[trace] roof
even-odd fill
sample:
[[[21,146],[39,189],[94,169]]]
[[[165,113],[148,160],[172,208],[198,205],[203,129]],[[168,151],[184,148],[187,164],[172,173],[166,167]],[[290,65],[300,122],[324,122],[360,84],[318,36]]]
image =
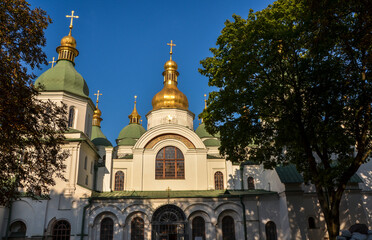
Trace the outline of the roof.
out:
[[[59,60],[54,67],[49,69],[42,74],[35,82],[35,86],[37,87],[42,84],[43,88],[41,91],[63,91],[78,95],[85,98],[89,98],[89,89],[85,81],[81,75],[75,70],[73,63],[67,60]]]
[[[125,138],[121,140],[118,142],[119,147],[120,146],[134,146],[136,142],[136,140],[132,138]]]
[[[214,136],[207,132],[205,128],[205,124],[203,123],[198,126],[198,127],[195,131],[196,134],[201,138],[211,138],[215,137],[219,138],[220,136],[220,134],[218,133]]]
[[[297,170],[295,166],[296,165],[290,165],[277,167],[275,169],[282,183],[303,183],[304,181],[302,176]]]
[[[99,199],[104,199],[111,198],[109,199],[142,198],[148,198],[152,199],[156,198],[160,199],[167,198],[197,198],[201,197],[205,198],[228,197],[251,196],[263,195],[272,194],[277,194],[274,192],[263,190],[247,190],[243,191],[235,190],[193,190],[191,191],[125,191],[103,192],[102,193],[96,192],[92,192],[92,198]]]
[[[275,169],[278,174],[280,179],[282,183],[303,183],[304,181],[303,177],[302,176],[297,170],[295,166],[296,165],[290,164],[292,165],[278,167]],[[349,183],[361,183],[363,182],[361,178],[356,174],[355,174],[350,178]]]
[[[101,130],[102,129],[98,126],[92,126],[91,139],[92,142],[97,146],[112,146],[111,142],[108,140]]]
[[[140,124],[135,123],[131,123],[123,128],[119,134],[118,139],[117,137],[117,142],[121,142],[119,141],[125,138],[139,139],[146,131]]]
[[[203,143],[204,143],[206,147],[210,147],[214,146],[215,147],[219,147],[221,144],[219,140],[215,139],[206,139],[208,140],[204,140]]]

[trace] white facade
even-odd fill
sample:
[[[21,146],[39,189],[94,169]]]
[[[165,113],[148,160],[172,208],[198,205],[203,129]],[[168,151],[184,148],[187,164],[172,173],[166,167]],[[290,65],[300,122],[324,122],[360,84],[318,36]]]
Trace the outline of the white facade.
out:
[[[57,179],[56,185],[51,188],[50,198],[37,200],[26,198],[14,202],[11,208],[0,208],[0,236],[19,236],[23,239],[100,239],[104,228],[102,224],[107,221],[106,239],[213,239],[243,239],[312,239],[316,240],[323,239],[326,233],[324,220],[313,188],[300,182],[283,182],[277,170],[266,170],[260,165],[235,165],[218,155],[218,146],[207,145],[205,140],[214,138],[199,137],[194,130],[193,124],[194,114],[188,110],[176,109],[160,109],[152,111],[146,116],[148,121],[147,131],[139,138],[133,146],[121,145],[115,147],[95,145],[91,142],[92,119],[95,108],[91,100],[63,92],[43,92],[39,98],[44,100],[49,99],[58,103],[62,102],[75,109],[72,130],[65,134],[68,142],[62,149],[69,151],[70,155],[66,162],[66,182]],[[341,207],[342,229],[347,228],[355,223],[363,223],[372,226],[372,210],[372,165],[370,161],[361,167],[357,174],[364,182],[351,184],[345,192]],[[180,150],[183,156],[183,163],[176,168],[184,170],[178,172],[180,178],[166,178],[166,172],[173,167],[164,164],[163,172],[158,175],[157,154],[165,148],[170,146]],[[56,227],[60,226],[70,237],[58,238]],[[119,172],[123,172],[123,182],[118,181],[115,176]],[[21,231],[17,231],[20,221],[26,227]],[[315,225],[309,226],[309,218],[313,218]],[[222,180],[216,185],[218,173]],[[135,238],[134,229],[138,233]],[[254,179],[249,184],[249,178]]]

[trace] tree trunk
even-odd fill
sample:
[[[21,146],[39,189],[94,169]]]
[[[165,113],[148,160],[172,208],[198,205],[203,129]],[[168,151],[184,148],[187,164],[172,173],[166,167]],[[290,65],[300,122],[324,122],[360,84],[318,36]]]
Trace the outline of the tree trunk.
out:
[[[340,223],[339,216],[340,210],[339,210],[342,194],[340,195],[335,192],[331,190],[327,190],[323,188],[319,188],[322,190],[317,190],[318,198],[319,202],[325,218],[325,220],[327,227],[327,231],[329,236],[329,240],[336,240],[336,237],[339,236],[340,228]]]

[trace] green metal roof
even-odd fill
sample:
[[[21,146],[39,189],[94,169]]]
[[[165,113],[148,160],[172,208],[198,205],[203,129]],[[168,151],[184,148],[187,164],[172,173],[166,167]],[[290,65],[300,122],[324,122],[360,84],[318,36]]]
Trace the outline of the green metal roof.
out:
[[[363,181],[356,173],[350,178],[349,182],[352,183],[362,183]]]
[[[45,87],[40,91],[63,91],[75,94],[81,96],[85,98],[89,98],[89,89],[85,81],[81,75],[76,71],[72,62],[65,60],[59,60],[54,67],[49,69],[42,74],[35,82],[35,86],[37,87],[41,85]]]
[[[219,147],[221,144],[219,140],[215,139],[206,139],[208,140],[204,140],[203,142],[206,147],[210,147],[214,146],[215,147]]]
[[[268,191],[264,190],[247,190],[243,191],[235,190],[194,190],[192,191],[125,191],[103,192],[104,193],[94,192],[92,193],[92,197],[98,199],[103,199],[112,198],[116,199],[129,198],[144,198],[151,199],[162,198],[160,199],[167,198],[199,198],[204,197],[202,198],[230,197],[249,196],[253,196],[271,194],[275,194],[275,192]]]
[[[289,165],[287,166],[282,166],[275,168],[276,171],[282,183],[303,183],[304,181],[302,176],[297,170],[295,166],[296,165]]]
[[[282,183],[303,183],[304,181],[302,176],[297,170],[295,166],[296,165],[287,165],[289,166],[284,166],[278,167],[275,169],[277,172]],[[349,183],[361,183],[363,182],[361,178],[356,174],[354,174],[349,181]]]
[[[201,138],[211,138],[215,137],[219,138],[220,136],[220,134],[218,133],[214,136],[208,133],[205,128],[205,124],[203,123],[198,126],[198,127],[195,131],[196,134]]]
[[[97,146],[112,146],[111,142],[110,142],[102,132],[100,127],[98,126],[92,126],[91,141]]]
[[[117,142],[121,142],[119,141],[125,138],[139,139],[146,131],[140,124],[132,123],[122,129],[117,139]]]
[[[132,138],[125,138],[121,140],[118,142],[119,147],[120,146],[134,146],[136,142],[136,140]]]

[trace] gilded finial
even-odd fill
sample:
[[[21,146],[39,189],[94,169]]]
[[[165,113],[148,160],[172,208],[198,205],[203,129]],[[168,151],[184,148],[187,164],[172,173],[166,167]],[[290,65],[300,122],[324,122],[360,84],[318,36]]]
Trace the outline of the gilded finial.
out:
[[[74,12],[72,9],[71,15],[66,15],[66,18],[71,18],[69,29],[70,29],[69,34],[69,36],[71,36],[71,32],[73,27],[73,19],[76,18],[76,19],[80,17],[78,16],[74,16]]]
[[[52,67],[51,68],[55,67],[54,66],[54,63],[56,63],[55,58],[54,56],[51,62],[50,60],[49,63],[52,63]]]
[[[136,107],[136,101],[137,97],[135,94],[134,99],[135,99],[134,102],[134,108],[132,112],[128,117],[130,119],[130,123],[134,123],[139,124],[141,117],[138,113]]]
[[[98,108],[99,99],[100,98],[98,97],[102,95],[98,89],[97,93],[95,93],[93,94],[97,96],[96,103],[96,108]]]
[[[98,107],[99,97],[100,96],[102,95],[98,89],[97,93],[93,94],[97,96],[96,104],[96,108],[93,115],[93,120],[92,122],[93,126],[97,126],[100,127],[100,124],[102,120],[102,118],[100,117],[102,113],[101,112]]]
[[[172,39],[170,43],[168,43],[166,44],[170,46],[170,60],[172,60],[172,53],[173,55],[172,47],[177,45],[175,44],[173,44],[173,40]]]

